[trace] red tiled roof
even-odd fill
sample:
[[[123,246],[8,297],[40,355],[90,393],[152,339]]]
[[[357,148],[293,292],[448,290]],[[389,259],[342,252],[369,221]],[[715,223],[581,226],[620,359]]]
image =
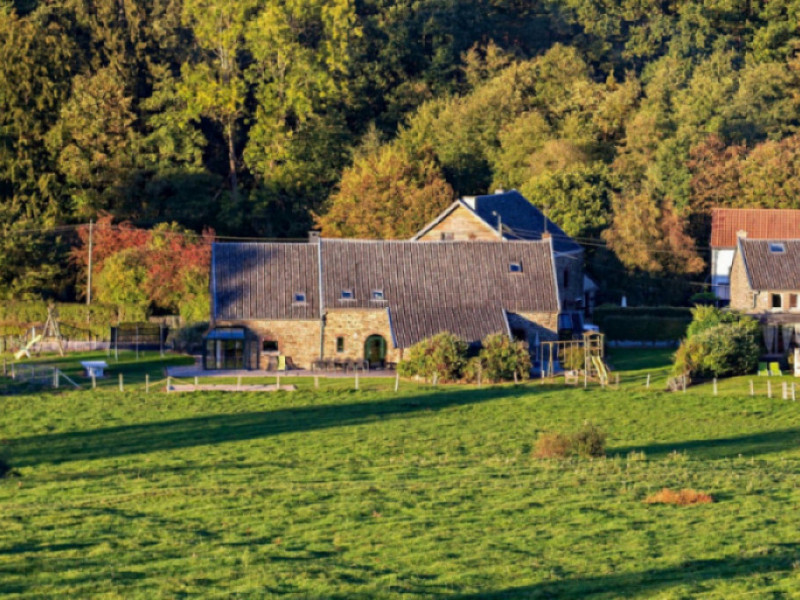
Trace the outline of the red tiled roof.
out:
[[[800,210],[790,209],[731,209],[720,208],[712,210],[711,248],[735,248],[737,231],[746,231],[748,239],[787,239],[800,238]]]

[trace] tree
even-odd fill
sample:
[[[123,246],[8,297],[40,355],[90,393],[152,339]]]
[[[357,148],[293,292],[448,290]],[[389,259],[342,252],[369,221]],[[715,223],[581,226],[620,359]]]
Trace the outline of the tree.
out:
[[[149,303],[145,287],[147,276],[147,270],[145,264],[145,254],[143,248],[127,248],[112,255],[105,261],[94,282],[97,294],[97,300],[103,303],[118,305],[126,304],[137,305],[145,305]]]
[[[317,217],[317,226],[321,228],[323,235],[328,237],[409,238],[453,201],[454,195],[452,188],[445,182],[431,157],[412,158],[400,148],[392,145],[384,147],[377,155],[366,156],[356,160],[355,164],[344,172],[339,188],[330,200],[327,213]]]
[[[613,178],[607,166],[602,163],[593,163],[589,165],[579,165],[570,169],[548,172],[533,178],[521,187],[521,191],[534,205],[546,211],[549,218],[559,225],[568,235],[579,238],[595,238],[610,223],[612,198],[614,194]]]

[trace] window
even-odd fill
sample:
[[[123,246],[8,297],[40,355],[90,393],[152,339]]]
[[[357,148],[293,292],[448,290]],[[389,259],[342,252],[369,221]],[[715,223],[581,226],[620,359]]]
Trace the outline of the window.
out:
[[[342,290],[341,295],[341,299],[344,300],[353,300],[354,298],[354,293],[352,289],[348,289],[346,290]]]
[[[454,236],[453,232],[442,232],[440,235],[440,240],[443,241],[450,241],[454,240]]]
[[[789,294],[789,308],[793,310],[797,310],[798,308],[798,294],[794,293],[793,294]]]
[[[385,298],[383,290],[373,290],[372,293],[372,299],[377,301],[381,301],[386,299]]]
[[[343,336],[340,336],[336,337],[336,353],[340,353],[344,352],[345,344],[345,340]]]
[[[520,341],[527,342],[528,338],[527,331],[521,328],[513,328],[511,331],[512,339],[515,341]]]
[[[769,249],[771,253],[781,253],[785,252],[785,244],[781,242],[769,242]]]
[[[296,292],[294,295],[294,303],[305,303],[306,301],[306,297],[305,293],[301,292]]]
[[[776,293],[772,293],[774,294],[771,294],[771,307],[774,308],[781,308],[782,306],[782,299],[781,294]]]
[[[278,352],[278,342],[273,340],[266,340],[266,339],[262,341],[262,352]]]
[[[519,263],[513,262],[509,264],[509,271],[513,273],[517,273],[522,272],[522,267],[521,263]]]
[[[563,274],[563,285],[565,288],[569,286],[569,269],[564,269]]]

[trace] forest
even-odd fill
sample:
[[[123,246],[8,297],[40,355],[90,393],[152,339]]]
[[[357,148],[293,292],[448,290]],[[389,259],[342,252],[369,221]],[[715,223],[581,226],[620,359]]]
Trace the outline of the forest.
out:
[[[705,290],[711,206],[800,207],[800,0],[235,0],[0,0],[0,297],[78,299],[86,294],[84,244],[89,220],[155,230],[147,243],[185,234],[188,247],[213,232],[221,238],[303,238],[312,227],[329,236],[406,237],[458,196],[516,187],[587,248],[588,265],[609,300],[624,292],[639,302],[684,301],[691,293]],[[144,258],[116,261],[122,277]]]

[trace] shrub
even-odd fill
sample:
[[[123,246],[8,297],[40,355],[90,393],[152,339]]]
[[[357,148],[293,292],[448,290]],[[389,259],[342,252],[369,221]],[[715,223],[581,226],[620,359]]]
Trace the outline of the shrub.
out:
[[[561,357],[562,363],[565,369],[574,371],[585,369],[585,352],[583,348],[577,347],[567,347]]]
[[[170,337],[176,351],[188,353],[198,353],[202,351],[203,343],[203,336],[208,329],[209,325],[207,322],[195,322],[182,327],[175,332],[170,332]]]
[[[541,459],[556,458],[565,458],[572,454],[572,439],[568,436],[558,433],[551,432],[542,434],[536,441],[534,452],[534,457]]]
[[[572,436],[573,452],[579,456],[586,458],[595,458],[605,456],[605,451],[606,435],[591,423],[586,423],[581,429]]]
[[[718,377],[748,374],[757,368],[760,351],[760,329],[758,323],[752,318],[736,314],[732,317],[718,314],[720,312],[710,307],[697,307],[699,321],[690,326],[691,335],[682,343],[675,356],[674,371],[677,375],[687,374],[696,377]]]
[[[512,380],[516,374],[519,379],[525,379],[529,378],[531,367],[530,355],[525,343],[512,341],[506,334],[494,334],[486,337],[483,341],[479,357],[483,370],[484,376],[493,381]]]
[[[399,371],[402,376],[417,376],[432,379],[435,374],[440,382],[459,380],[466,363],[467,344],[449,332],[442,332],[430,338],[421,341],[410,348],[408,358],[404,359],[398,366]]]
[[[571,435],[567,435],[553,432],[542,434],[537,440],[534,451],[534,458],[564,458],[568,456],[578,456],[584,458],[597,458],[605,456],[605,449],[606,435],[593,425],[588,422],[579,430]]]
[[[659,492],[647,497],[644,502],[650,504],[670,504],[682,506],[713,503],[713,497],[707,494],[690,489],[683,489],[679,491],[675,491],[668,488],[664,488]]]
[[[699,292],[694,294],[690,298],[690,303],[694,305],[712,305],[716,303],[717,299],[715,292]]]

